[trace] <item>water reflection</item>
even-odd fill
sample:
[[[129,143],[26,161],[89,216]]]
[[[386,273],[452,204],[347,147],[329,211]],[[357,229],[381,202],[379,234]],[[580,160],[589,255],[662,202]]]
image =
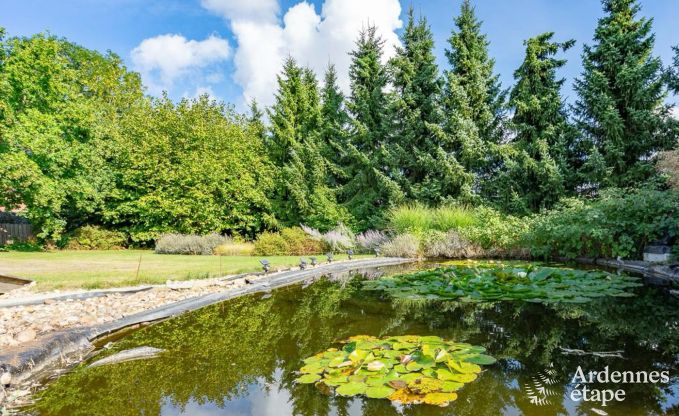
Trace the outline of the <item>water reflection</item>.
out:
[[[31,411],[44,415],[329,415],[523,415],[588,415],[601,405],[570,401],[570,380],[578,365],[590,371],[610,366],[610,370],[669,370],[673,377],[669,385],[638,384],[625,386],[627,400],[606,406],[605,411],[612,415],[677,414],[677,355],[679,351],[679,309],[676,300],[646,288],[634,299],[605,299],[587,304],[547,306],[520,302],[479,303],[388,301],[377,294],[362,292],[357,278],[343,283],[326,281],[276,291],[266,300],[258,295],[237,299],[143,329],[120,341],[110,353],[144,344],[169,350],[158,358],[90,369],[82,367],[54,382]],[[424,405],[396,408],[387,400],[350,399],[325,396],[315,386],[293,384],[302,359],[330,347],[336,341],[358,333],[379,336],[407,334],[434,335],[484,346],[500,361],[459,392],[459,399],[446,409]],[[524,387],[539,373],[552,365],[558,382],[549,386],[553,393],[547,405],[532,405]],[[622,350],[623,359],[564,354],[560,347],[590,351]]]

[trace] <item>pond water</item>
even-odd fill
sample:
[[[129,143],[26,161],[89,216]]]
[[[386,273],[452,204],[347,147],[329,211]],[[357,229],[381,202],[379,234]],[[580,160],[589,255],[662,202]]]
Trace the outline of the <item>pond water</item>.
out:
[[[28,412],[38,415],[189,415],[194,416],[225,415],[234,416],[293,415],[374,416],[401,415],[654,415],[679,414],[679,302],[654,288],[636,288],[636,298],[601,298],[588,303],[547,305],[523,302],[463,303],[455,302],[390,300],[376,292],[362,291],[359,277],[337,281],[323,279],[309,286],[299,285],[228,301],[139,330],[119,340],[107,354],[139,346],[151,346],[168,350],[157,358],[92,368],[82,365],[51,383]],[[314,386],[293,383],[304,358],[337,345],[337,341],[359,334],[379,336],[400,335],[432,335],[482,346],[500,361],[485,368],[478,379],[458,390],[458,399],[445,408],[426,405],[397,406],[384,399],[330,397]],[[586,371],[668,371],[671,379],[665,383],[588,383],[589,390],[625,390],[624,401],[607,403],[572,400],[572,391],[579,388],[572,380],[579,366]],[[588,352],[619,351],[614,357],[569,354],[561,348]]]

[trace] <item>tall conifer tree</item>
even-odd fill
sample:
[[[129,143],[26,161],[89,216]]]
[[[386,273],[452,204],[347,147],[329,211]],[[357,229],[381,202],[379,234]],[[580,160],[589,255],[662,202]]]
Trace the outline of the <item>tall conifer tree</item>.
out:
[[[327,162],[322,154],[322,145],[320,141],[321,119],[321,108],[317,82],[311,70],[299,67],[293,58],[288,58],[278,79],[279,87],[274,105],[268,110],[271,123],[271,131],[268,144],[271,159],[280,170],[277,180],[274,199],[274,208],[279,219],[286,225],[296,225],[304,223],[314,227],[326,230],[347,219],[347,214],[336,202],[334,191],[327,184]]]
[[[489,41],[481,31],[481,23],[477,18],[469,0],[463,0],[459,16],[455,18],[455,27],[449,40],[449,48],[445,51],[451,68],[444,73],[445,85],[442,102],[445,115],[443,126],[450,144],[457,159],[471,177],[471,188],[473,195],[488,197],[493,191],[491,180],[503,166],[503,157],[500,144],[504,139],[504,122],[505,104],[507,92],[502,90],[498,75],[494,73],[494,60],[488,56]]]
[[[655,38],[652,32],[652,19],[636,17],[641,8],[636,0],[602,0],[605,17],[599,20],[594,37],[594,44],[585,46],[583,56],[583,75],[575,82],[575,89],[578,95],[575,112],[579,125],[591,147],[589,158],[583,171],[595,187],[608,186],[630,186],[641,183],[654,174],[651,159],[656,152],[674,145],[677,139],[677,132],[669,123],[669,108],[663,103],[666,96],[660,59],[652,55]]]
[[[342,190],[343,200],[362,230],[381,224],[386,210],[403,201],[403,194],[397,182],[392,179],[397,168],[397,161],[389,142],[389,118],[386,111],[389,102],[385,90],[388,80],[386,69],[381,61],[383,52],[383,41],[378,35],[375,27],[371,26],[361,32],[354,51],[351,52],[352,61],[350,67],[351,94],[347,103],[347,107],[352,118],[350,129],[350,141],[347,147],[348,164],[347,169],[348,181]]]
[[[422,18],[416,21],[411,7],[408,14],[408,21],[401,39],[404,46],[397,48],[396,55],[390,62],[394,88],[392,104],[392,142],[399,161],[399,176],[404,190],[410,199],[431,203],[439,203],[450,197],[457,197],[461,194],[469,191],[469,176],[455,158],[441,125],[444,119],[440,101],[443,87],[443,81],[439,74],[433,51],[434,45],[433,36],[426,20]]]
[[[451,69],[446,73],[449,83],[454,82],[463,90],[471,112],[470,118],[477,128],[482,141],[487,142],[499,143],[503,138],[502,129],[502,122],[506,92],[502,90],[498,75],[494,73],[494,60],[488,56],[489,42],[485,34],[481,33],[481,22],[477,19],[474,9],[469,0],[464,0],[462,4],[460,14],[455,20],[456,28],[449,39],[449,48],[446,53]]]
[[[334,65],[330,65],[327,70],[324,77],[324,84],[321,93],[321,110],[322,126],[320,134],[323,155],[328,162],[329,172],[328,178],[329,184],[333,187],[338,187],[346,182],[346,173],[343,168],[344,164],[347,162],[346,153],[347,143],[349,139],[348,130],[350,119],[345,107],[344,96],[337,83],[337,73]]]
[[[514,73],[516,84],[510,95],[509,106],[513,113],[511,125],[515,137],[509,146],[510,150],[506,169],[502,176],[506,179],[500,187],[499,192],[506,200],[501,204],[514,212],[525,213],[551,207],[565,192],[565,178],[569,175],[568,150],[572,145],[574,137],[574,130],[569,124],[560,91],[565,79],[557,79],[556,71],[565,65],[566,61],[553,57],[561,51],[565,51],[574,45],[573,40],[562,43],[552,42],[553,33],[548,32],[525,41],[526,53],[523,63]]]

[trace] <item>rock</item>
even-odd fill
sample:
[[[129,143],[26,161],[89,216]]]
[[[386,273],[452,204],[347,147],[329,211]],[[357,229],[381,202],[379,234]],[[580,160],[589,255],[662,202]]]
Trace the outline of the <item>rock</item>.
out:
[[[55,304],[57,301],[55,299],[49,298],[43,301],[44,304],[47,305]]]
[[[37,335],[35,331],[33,329],[29,328],[18,333],[15,338],[19,343],[23,343],[31,341],[35,339]]]
[[[9,385],[11,384],[12,376],[9,372],[4,372],[0,377],[0,385],[5,386]]]

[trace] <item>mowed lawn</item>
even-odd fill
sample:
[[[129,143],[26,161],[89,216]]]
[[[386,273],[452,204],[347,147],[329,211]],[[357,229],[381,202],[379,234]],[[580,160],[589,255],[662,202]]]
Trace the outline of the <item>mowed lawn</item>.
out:
[[[160,255],[148,250],[118,250],[116,251],[65,251],[43,252],[0,252],[0,275],[4,274],[31,279],[38,282],[36,290],[45,290],[61,288],[99,288],[154,283],[163,283],[169,280],[183,280],[204,278],[257,271],[261,271],[260,259],[265,258],[270,262],[273,270],[299,265],[300,256],[219,256]],[[336,260],[346,259],[347,255],[335,255]],[[323,255],[317,255],[318,260],[324,262],[327,258]]]

